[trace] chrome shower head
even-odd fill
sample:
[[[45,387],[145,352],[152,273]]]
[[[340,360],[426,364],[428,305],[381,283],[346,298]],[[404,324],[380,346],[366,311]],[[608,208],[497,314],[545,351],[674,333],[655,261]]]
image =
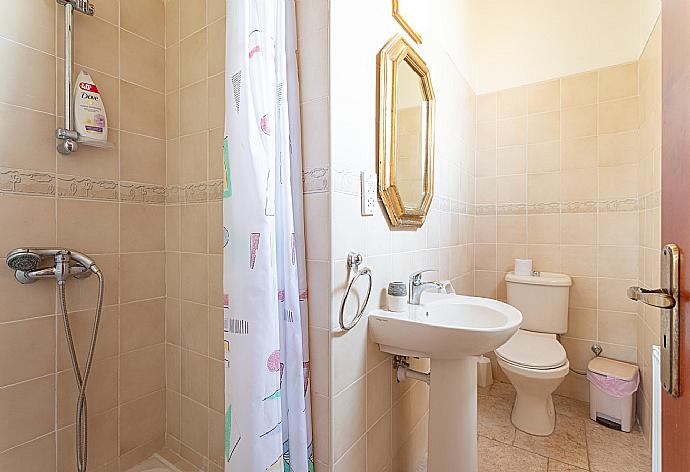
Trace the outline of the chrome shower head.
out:
[[[13,270],[27,272],[36,270],[41,260],[41,256],[26,249],[16,249],[7,254],[6,264]]]

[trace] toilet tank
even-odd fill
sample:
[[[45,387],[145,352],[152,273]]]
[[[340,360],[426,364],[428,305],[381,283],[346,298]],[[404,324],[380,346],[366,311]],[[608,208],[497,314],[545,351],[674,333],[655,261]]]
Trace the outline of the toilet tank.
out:
[[[516,275],[512,271],[505,276],[507,290],[507,300],[509,304],[517,308],[523,315],[522,329],[539,332],[557,334],[563,334],[567,332],[568,326],[568,315],[569,293],[572,280],[568,275],[555,273],[543,272],[528,276]]]

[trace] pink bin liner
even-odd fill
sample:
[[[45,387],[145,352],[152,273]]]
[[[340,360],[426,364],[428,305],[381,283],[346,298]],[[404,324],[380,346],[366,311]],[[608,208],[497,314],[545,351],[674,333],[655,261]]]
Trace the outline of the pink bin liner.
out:
[[[613,377],[598,374],[591,371],[587,371],[587,379],[598,388],[609,395],[619,398],[629,396],[636,392],[639,386],[640,378],[638,372],[632,380],[623,380]]]

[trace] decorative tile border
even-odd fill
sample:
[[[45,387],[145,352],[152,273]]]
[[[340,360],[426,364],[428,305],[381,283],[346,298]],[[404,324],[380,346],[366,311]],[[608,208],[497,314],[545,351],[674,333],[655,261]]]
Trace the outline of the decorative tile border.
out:
[[[165,187],[160,185],[144,184],[129,182],[120,182],[119,202],[138,203],[142,203],[165,204]]]
[[[329,168],[320,167],[304,171],[303,172],[303,193],[312,193],[327,192],[329,189]]]
[[[216,180],[207,182],[207,197],[208,201],[222,201],[223,197],[223,180]]]
[[[4,168],[0,168],[0,192],[36,195],[54,196],[56,189],[55,176],[52,174],[33,171]]]
[[[360,171],[344,170],[333,170],[332,175],[334,191],[347,194],[359,196],[361,191],[360,184]]]
[[[118,184],[116,181],[86,177],[65,175],[57,175],[57,196],[65,198],[92,199],[101,200],[118,201]]]

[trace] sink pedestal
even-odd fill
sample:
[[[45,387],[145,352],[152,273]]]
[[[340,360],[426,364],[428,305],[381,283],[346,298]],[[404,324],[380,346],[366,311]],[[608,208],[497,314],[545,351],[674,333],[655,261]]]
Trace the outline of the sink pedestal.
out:
[[[464,357],[459,359],[431,359],[430,406],[429,417],[428,472],[478,472],[477,437],[477,370],[475,357]]]

